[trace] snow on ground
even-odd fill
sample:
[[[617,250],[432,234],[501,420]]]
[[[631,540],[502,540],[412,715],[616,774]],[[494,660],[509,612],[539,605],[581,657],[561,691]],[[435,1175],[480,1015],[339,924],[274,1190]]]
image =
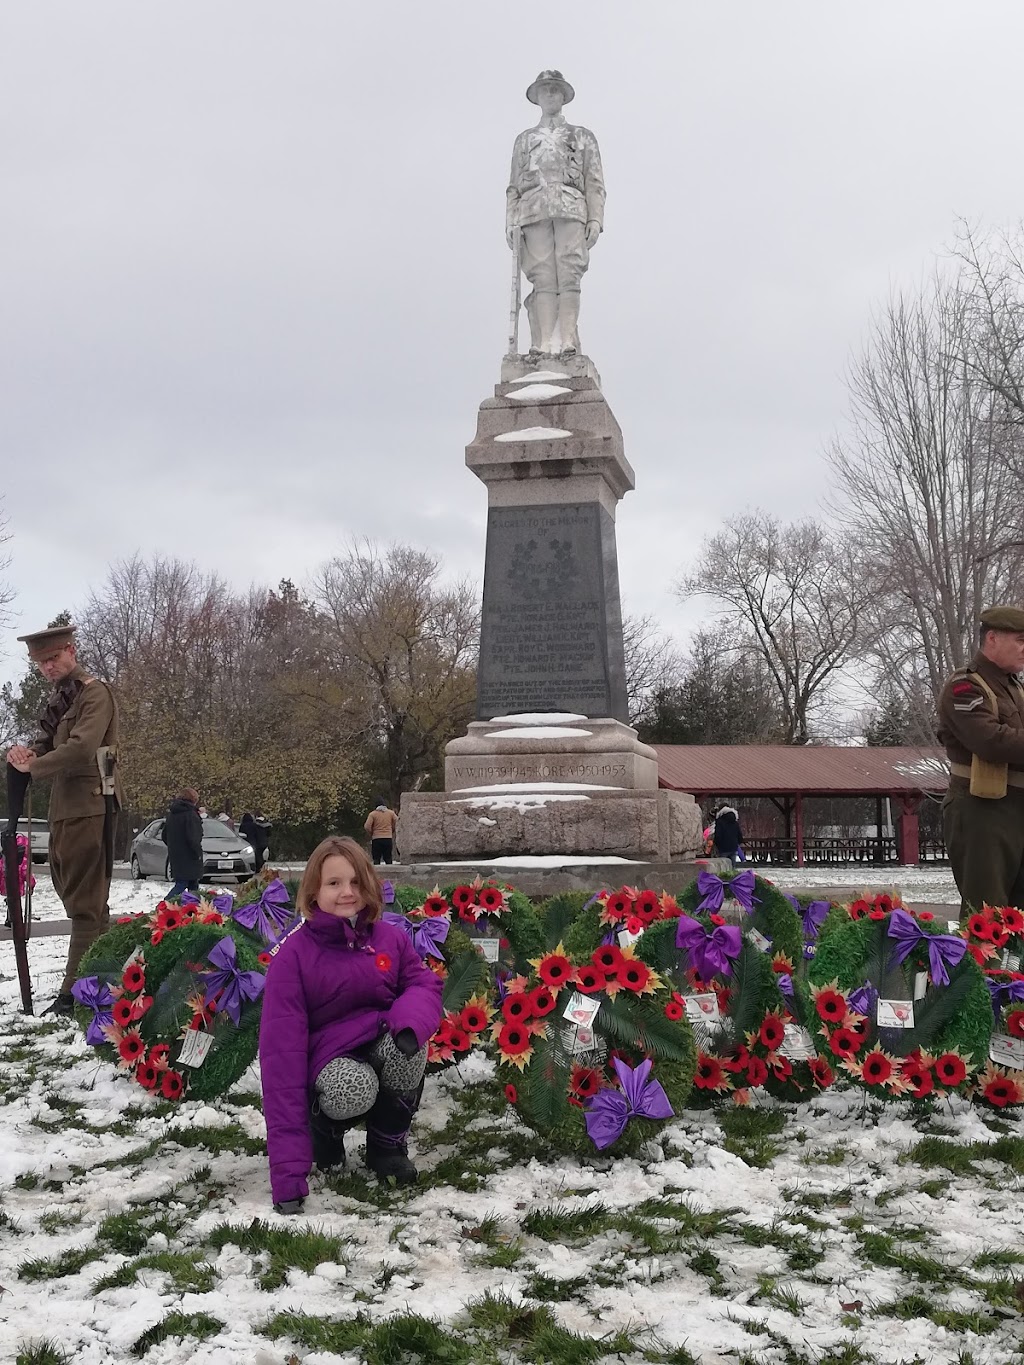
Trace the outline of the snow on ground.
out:
[[[162,1105],[96,1057],[73,1026],[19,1014],[11,946],[3,945],[0,985],[0,1360],[13,1361],[26,1343],[46,1337],[62,1345],[75,1365],[120,1365],[131,1360],[138,1337],[175,1314],[204,1323],[205,1339],[171,1334],[144,1353],[148,1365],[283,1365],[292,1355],[304,1365],[363,1365],[360,1350],[316,1351],[272,1318],[286,1311],[317,1321],[365,1316],[377,1324],[409,1311],[441,1320],[455,1342],[465,1339],[467,1308],[489,1291],[518,1303],[547,1303],[562,1326],[587,1337],[641,1329],[642,1345],[601,1362],[665,1361],[683,1346],[700,1365],[810,1365],[825,1361],[864,1365],[1005,1365],[1020,1360],[1022,1325],[1012,1283],[1024,1258],[1024,1120],[957,1101],[919,1112],[848,1090],[830,1092],[809,1105],[684,1112],[642,1159],[588,1164],[550,1153],[493,1096],[490,1062],[479,1056],[428,1081],[412,1144],[424,1181],[412,1190],[381,1191],[364,1173],[356,1135],[349,1137],[350,1175],[313,1177],[304,1219],[280,1219],[270,1207],[256,1069],[222,1102]],[[253,1244],[266,1234],[252,1222],[339,1239],[302,1268]],[[34,984],[55,990],[67,939],[41,937],[30,944]],[[116,882],[111,891],[116,914],[151,908],[164,884]],[[40,878],[35,911],[41,920],[60,913],[51,886]],[[952,1174],[940,1162],[970,1143],[973,1164]],[[126,1215],[134,1241],[111,1235],[109,1215]],[[569,1216],[585,1212],[591,1222],[574,1232]],[[552,1210],[547,1228],[529,1221]]]
[[[765,866],[750,864],[756,874],[787,890],[802,891],[816,887],[847,888],[853,897],[862,889],[881,890],[898,889],[908,902],[951,904],[959,903],[960,899],[949,866],[935,865],[874,867],[870,865],[808,866],[802,868]]]

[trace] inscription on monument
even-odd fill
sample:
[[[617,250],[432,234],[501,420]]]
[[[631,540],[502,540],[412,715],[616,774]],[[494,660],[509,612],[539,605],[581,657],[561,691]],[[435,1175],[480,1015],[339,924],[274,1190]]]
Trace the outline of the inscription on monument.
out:
[[[595,716],[620,714],[625,700],[619,696],[623,665],[609,660],[609,630],[619,625],[619,611],[613,523],[607,512],[597,503],[490,509],[488,521],[480,665],[478,679],[478,715],[483,718],[504,713],[567,710]]]

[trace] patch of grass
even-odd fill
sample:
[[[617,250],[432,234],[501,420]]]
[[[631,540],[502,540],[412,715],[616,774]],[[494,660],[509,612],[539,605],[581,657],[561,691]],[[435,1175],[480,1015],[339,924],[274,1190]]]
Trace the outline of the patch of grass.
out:
[[[341,1353],[360,1347],[371,1325],[370,1319],[361,1314],[351,1319],[339,1320],[319,1318],[314,1315],[296,1312],[286,1311],[275,1314],[258,1331],[272,1341],[283,1340],[293,1341],[310,1350]]]
[[[1013,1266],[1024,1262],[1024,1254],[1013,1250],[1001,1249],[984,1252],[974,1257],[971,1264],[974,1269],[980,1269]]]
[[[78,1273],[87,1265],[103,1256],[105,1252],[94,1246],[93,1247],[70,1249],[52,1258],[41,1258],[26,1260],[18,1267],[18,1278],[31,1282],[38,1282],[65,1277]]]
[[[896,1238],[889,1233],[875,1232],[859,1233],[860,1245],[866,1260],[875,1265],[899,1269],[912,1276],[932,1283],[944,1289],[949,1283],[960,1283],[962,1279],[958,1272],[944,1265],[939,1261],[920,1252],[902,1250]],[[902,1240],[907,1240],[905,1233]]]
[[[206,1293],[213,1289],[215,1282],[214,1270],[202,1259],[200,1252],[180,1253],[165,1251],[138,1257],[97,1281],[93,1288],[93,1293],[98,1294],[106,1290],[131,1286],[143,1271],[166,1273],[176,1293]]]
[[[39,1341],[22,1343],[18,1346],[14,1365],[71,1365],[71,1358],[57,1343],[49,1339]]]
[[[720,1127],[726,1136],[722,1144],[723,1148],[743,1160],[749,1167],[764,1168],[784,1149],[784,1143],[776,1139],[785,1130],[786,1116],[782,1111],[751,1108],[735,1108],[723,1111],[717,1116]]]
[[[739,1207],[716,1211],[704,1211],[696,1209],[686,1201],[676,1201],[665,1198],[650,1198],[635,1206],[633,1213],[643,1218],[671,1220],[679,1237],[686,1240],[694,1239],[707,1240],[735,1231],[734,1216],[740,1212]]]
[[[537,1273],[527,1276],[524,1288],[526,1295],[546,1303],[568,1301],[587,1289],[591,1282],[590,1276],[581,1276],[568,1279],[558,1279]]]
[[[707,1277],[715,1286],[725,1282],[720,1270],[720,1258],[706,1247],[692,1256],[687,1264],[696,1273]]]
[[[224,1323],[210,1314],[204,1313],[187,1314],[175,1311],[169,1314],[159,1323],[141,1335],[134,1343],[131,1349],[134,1355],[141,1358],[153,1347],[170,1338],[187,1338],[201,1341],[215,1335],[224,1328]]]
[[[512,1268],[520,1262],[526,1253],[518,1241],[514,1241],[506,1245],[499,1245],[489,1249],[478,1258],[479,1264],[495,1268]]]
[[[272,1225],[255,1218],[249,1226],[223,1224],[213,1229],[207,1239],[210,1245],[218,1249],[230,1243],[251,1254],[268,1253],[269,1263],[259,1279],[261,1288],[268,1291],[279,1288],[286,1280],[288,1269],[295,1268],[311,1273],[317,1265],[326,1262],[346,1264],[350,1241],[310,1228],[296,1231]]]
[[[898,1159],[902,1162],[910,1161],[923,1166],[937,1166],[958,1175],[977,1174],[977,1162],[990,1161],[1004,1164],[1016,1174],[1024,1174],[1024,1137],[1003,1135],[990,1142],[980,1141],[961,1143],[934,1136],[927,1137],[918,1142]]]
[[[74,1212],[61,1210],[50,1210],[39,1217],[39,1227],[45,1233],[50,1234],[79,1225],[82,1221],[83,1215],[81,1211]]]
[[[897,1318],[902,1320],[927,1319],[952,1332],[974,1332],[980,1335],[986,1335],[996,1330],[998,1326],[996,1319],[979,1311],[965,1312],[944,1308],[925,1295],[919,1294],[909,1294],[894,1302],[877,1306],[873,1311],[873,1316]]]
[[[14,1187],[23,1190],[32,1190],[38,1187],[40,1180],[37,1174],[30,1172],[25,1172],[16,1177],[13,1182]]]
[[[523,1220],[522,1227],[524,1232],[548,1242],[579,1240],[610,1229],[616,1225],[616,1216],[602,1203],[593,1203],[573,1210],[563,1205],[554,1205],[530,1211]]]

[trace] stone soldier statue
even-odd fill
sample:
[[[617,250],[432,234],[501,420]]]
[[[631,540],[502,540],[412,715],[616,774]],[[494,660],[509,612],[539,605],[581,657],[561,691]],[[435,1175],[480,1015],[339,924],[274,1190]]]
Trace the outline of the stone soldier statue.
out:
[[[556,324],[560,333],[562,354],[572,354],[580,349],[577,326],[581,279],[588,267],[590,252],[602,230],[606,192],[597,140],[588,129],[568,123],[560,110],[576,93],[558,70],[542,71],[526,92],[528,100],[540,106],[543,115],[537,125],[521,133],[515,141],[507,196],[506,233],[509,246],[515,248],[517,230],[521,232],[521,267],[534,289],[525,302],[531,330],[531,351],[551,355]]]
[[[65,977],[50,1013],[71,1014],[73,1006],[72,989],[81,957],[94,940],[106,930],[109,920],[108,896],[112,869],[113,818],[122,798],[116,776],[105,784],[114,791],[105,797],[98,757],[109,766],[117,745],[119,715],[112,691],[106,683],[89,676],[78,663],[74,639],[75,627],[67,625],[19,637],[28,647],[29,657],[55,689],[39,722],[40,733],[30,746],[16,745],[7,752],[8,765],[37,781],[52,779],[49,809],[49,859],[53,884],[72,923]]]
[[[949,788],[943,803],[943,822],[947,851],[965,914],[984,905],[1024,907],[1024,689],[1015,676],[1024,669],[1024,609],[998,605],[981,613],[980,645],[969,666],[954,673],[944,686],[938,704],[940,741],[945,745],[951,773]]]

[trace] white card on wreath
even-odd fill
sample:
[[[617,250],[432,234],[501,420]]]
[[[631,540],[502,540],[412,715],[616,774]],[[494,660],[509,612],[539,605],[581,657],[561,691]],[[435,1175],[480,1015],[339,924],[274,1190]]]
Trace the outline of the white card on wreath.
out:
[[[914,979],[913,997],[915,1001],[924,998],[927,992],[928,980],[928,971],[920,971],[915,974]]]
[[[702,1023],[706,1025],[719,1023],[721,1016],[717,993],[711,992],[702,994],[692,995],[684,997],[684,1007],[686,1016],[691,1023]]]
[[[592,1052],[596,1046],[594,1029],[580,1025],[574,1031],[571,1049],[572,1053],[576,1054]]]
[[[563,1017],[580,1028],[591,1028],[600,1008],[600,1001],[586,996],[578,992],[573,992],[563,1013]]]
[[[1024,1069],[1024,1039],[1006,1035],[993,1035],[990,1042],[989,1054],[991,1061],[997,1065],[1012,1069]]]
[[[193,1068],[198,1068],[202,1066],[214,1043],[214,1034],[201,1030],[189,1030],[185,1034],[178,1057],[178,1063]]]
[[[877,1002],[876,1023],[879,1028],[905,1029],[914,1028],[914,1005],[912,1001],[896,999],[885,999],[879,998]]]
[[[771,940],[754,928],[750,928],[747,932],[747,937],[761,952],[767,952],[771,947]]]
[[[806,1061],[816,1057],[816,1049],[810,1034],[806,1028],[797,1024],[787,1023],[784,1027],[784,1039],[779,1049],[781,1055],[791,1061]]]
[[[627,929],[619,930],[617,937],[618,941],[618,946],[623,949],[630,947],[641,937],[641,933],[633,933]]]
[[[472,940],[475,945],[488,963],[495,963],[499,961],[500,945],[500,940],[497,938],[481,938]]]
[[[959,934],[961,930],[961,924],[959,919],[951,919],[947,921],[947,929],[950,934]]]

